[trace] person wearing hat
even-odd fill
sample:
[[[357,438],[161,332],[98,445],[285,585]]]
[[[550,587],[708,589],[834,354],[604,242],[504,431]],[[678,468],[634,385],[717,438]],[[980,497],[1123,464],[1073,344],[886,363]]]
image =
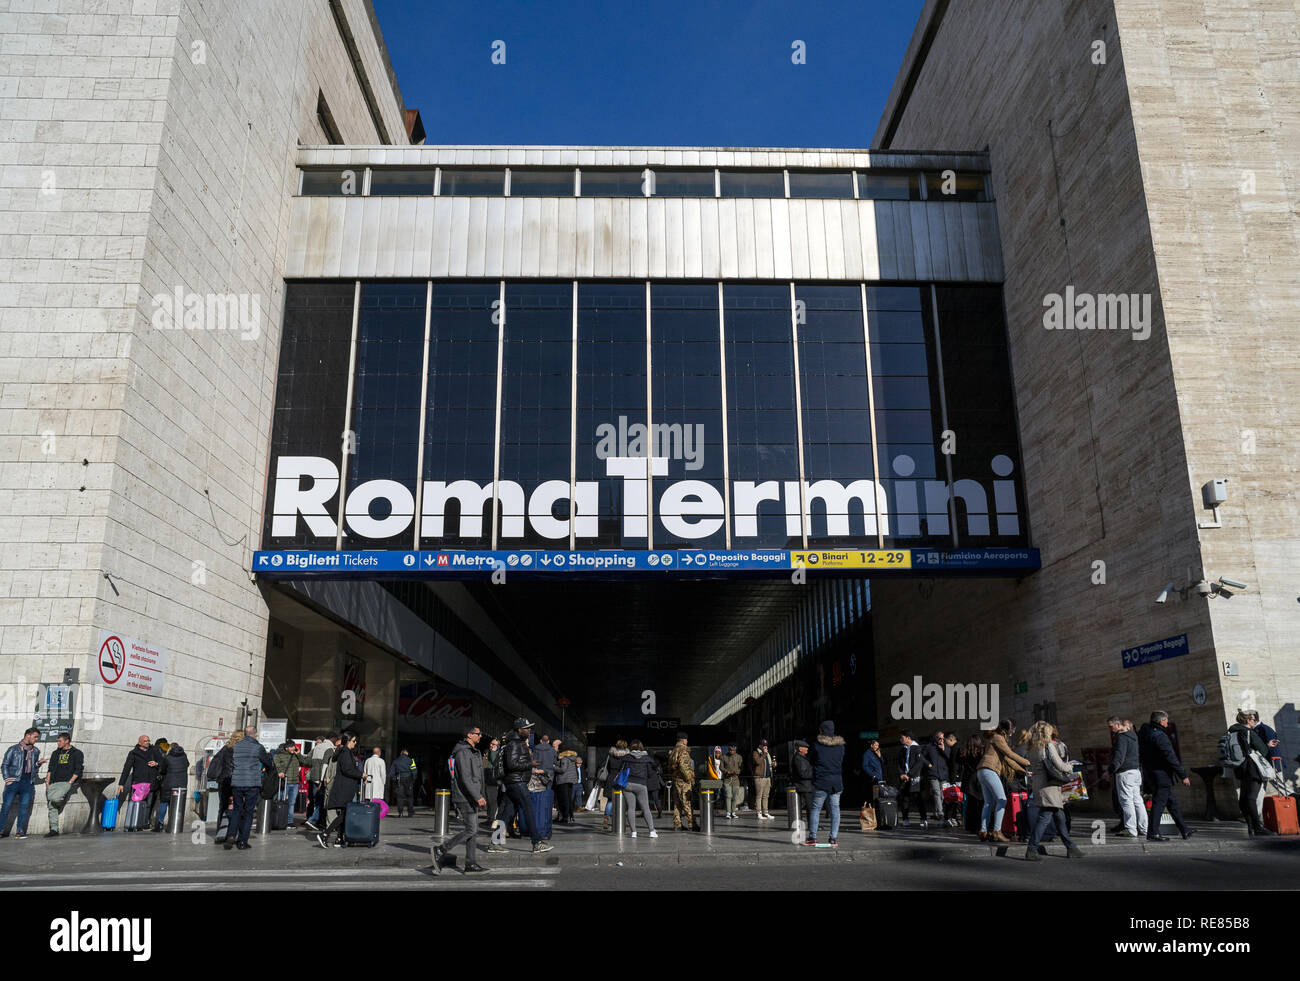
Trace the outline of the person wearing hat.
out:
[[[801,814],[809,809],[813,791],[814,773],[813,764],[809,757],[809,744],[801,739],[794,742],[795,753],[790,762],[792,788],[796,791],[798,804]]]
[[[539,767],[535,766],[527,737],[534,724],[525,718],[521,717],[514,720],[512,732],[508,734],[502,750],[504,778],[503,789],[517,816],[521,831],[526,831],[531,839],[533,853],[549,852],[553,846],[541,839],[531,813],[531,802],[528,796],[528,782],[532,774],[545,772]]]
[[[829,842],[832,847],[836,846],[840,820],[840,796],[843,790],[843,763],[845,751],[844,738],[835,734],[834,722],[827,720],[820,724],[814,763],[813,795],[810,807],[808,837],[805,844],[815,845],[821,808],[824,803],[829,803],[831,823]]]
[[[727,754],[722,757],[722,773],[726,806],[726,818],[733,819],[737,817],[739,808],[744,796],[744,792],[740,782],[740,776],[744,759],[737,751],[737,744],[731,743]]]
[[[674,828],[679,831],[698,830],[698,826],[694,823],[691,802],[691,791],[695,778],[695,772],[688,745],[688,735],[678,732],[676,745],[670,752],[668,758],[667,776],[671,780]]]
[[[769,812],[769,799],[774,763],[769,752],[767,739],[759,740],[758,748],[752,753],[752,759],[755,784],[755,806],[759,820],[772,820],[773,816]]]

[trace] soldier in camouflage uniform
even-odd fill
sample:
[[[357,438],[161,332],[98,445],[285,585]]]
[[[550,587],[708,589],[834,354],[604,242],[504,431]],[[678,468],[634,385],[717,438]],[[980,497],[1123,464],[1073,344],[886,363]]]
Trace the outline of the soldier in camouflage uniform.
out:
[[[694,826],[691,802],[691,790],[695,779],[694,766],[687,745],[687,737],[683,734],[679,734],[676,744],[669,754],[668,761],[668,775],[671,779],[673,788],[673,821],[675,830],[689,830]]]

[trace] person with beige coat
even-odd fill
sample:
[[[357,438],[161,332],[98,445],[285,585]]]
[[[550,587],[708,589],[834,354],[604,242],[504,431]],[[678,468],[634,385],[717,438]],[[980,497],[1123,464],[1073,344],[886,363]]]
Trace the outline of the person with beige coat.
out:
[[[1012,751],[1007,739],[1014,730],[1014,721],[1004,718],[996,729],[986,732],[983,737],[985,749],[976,770],[976,778],[983,800],[981,820],[980,840],[1007,842],[1011,840],[1000,831],[1007,798],[1003,782],[1014,774],[1027,772],[1030,761]]]
[[[1082,856],[1082,851],[1070,840],[1065,819],[1062,785],[1073,779],[1074,775],[1063,745],[1057,741],[1059,734],[1054,725],[1040,719],[1032,725],[1029,732],[1028,749],[1031,772],[1031,787],[1034,800],[1039,810],[1038,817],[1029,839],[1026,858],[1031,861],[1040,861],[1039,844],[1050,823],[1055,822],[1057,832],[1067,847],[1067,857],[1076,858]]]

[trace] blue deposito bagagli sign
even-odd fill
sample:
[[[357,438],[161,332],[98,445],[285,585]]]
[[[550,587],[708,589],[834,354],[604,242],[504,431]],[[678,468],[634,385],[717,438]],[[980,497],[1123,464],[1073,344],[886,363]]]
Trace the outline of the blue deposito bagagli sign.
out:
[[[1187,654],[1189,650],[1188,638],[1186,634],[1176,636],[1122,650],[1121,655],[1123,668],[1129,668]]]

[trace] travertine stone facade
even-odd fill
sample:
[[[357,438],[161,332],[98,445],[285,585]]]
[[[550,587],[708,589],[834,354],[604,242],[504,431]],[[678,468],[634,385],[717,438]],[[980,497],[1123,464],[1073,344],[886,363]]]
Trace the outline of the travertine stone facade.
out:
[[[1297,198],[1297,16],[1294,4],[1158,0],[1057,4],[1007,0],[995,3],[928,3],[875,139],[897,150],[938,145],[989,149],[1006,270],[1005,295],[1033,543],[1042,549],[1043,570],[1017,584],[937,582],[932,594],[913,583],[874,582],[879,691],[919,673],[936,682],[984,681],[1002,684],[1004,712],[1021,722],[1050,701],[1072,750],[1109,745],[1104,720],[1114,712],[1142,722],[1155,707],[1169,710],[1178,726],[1183,757],[1193,767],[1214,763],[1214,742],[1249,688],[1293,756],[1300,748],[1296,713],[1300,616],[1295,571],[1300,554],[1300,517],[1293,489],[1297,467]],[[1137,342],[1126,332],[1045,331],[1043,298],[1072,285],[1077,292],[1153,294],[1154,321],[1150,340]],[[1166,581],[1184,584],[1191,578],[1226,576],[1251,584],[1244,594],[1153,602]],[[1186,632],[1191,653],[1150,665],[1122,668],[1120,650]],[[1199,530],[1202,483],[1221,476],[1231,481],[1221,529]],[[920,41],[937,9],[943,17],[928,52]],[[1241,676],[1224,679],[1221,660],[1237,661]],[[1255,194],[1240,192],[1246,170],[1255,172]],[[1208,690],[1204,707],[1192,700],[1197,683]],[[920,60],[909,97],[903,82]],[[1105,562],[1105,584],[1094,584],[1100,562]]]
[[[98,677],[93,649],[105,628],[167,649],[165,697],[113,693],[104,697],[102,726],[78,720],[76,735],[90,771],[117,772],[125,749],[142,731],[197,747],[223,717],[229,730],[240,702],[260,703],[267,622],[266,606],[246,571],[259,523],[278,347],[283,265],[297,144],[326,141],[316,113],[322,93],[343,139],[370,145],[380,140],[329,4],[280,0],[228,0],[209,6],[172,0],[0,2],[0,543],[0,683],[59,682],[66,667],[80,668],[83,682]],[[177,292],[256,298],[261,317],[249,330],[154,329],[155,296]],[[364,0],[340,3],[366,64],[375,99],[390,135],[405,142],[401,105]],[[0,743],[11,744],[30,723],[35,696],[17,691],[0,728]],[[44,825],[39,805],[31,828]]]

